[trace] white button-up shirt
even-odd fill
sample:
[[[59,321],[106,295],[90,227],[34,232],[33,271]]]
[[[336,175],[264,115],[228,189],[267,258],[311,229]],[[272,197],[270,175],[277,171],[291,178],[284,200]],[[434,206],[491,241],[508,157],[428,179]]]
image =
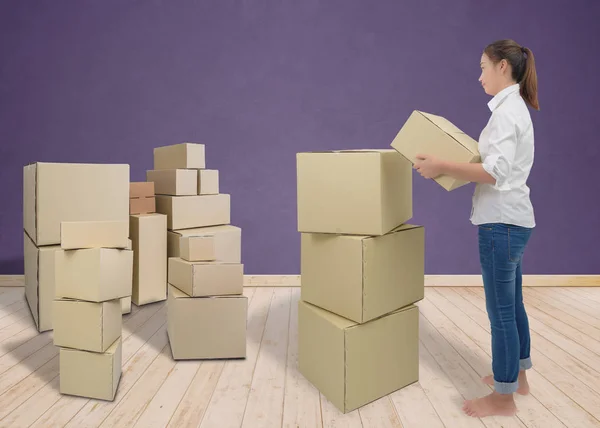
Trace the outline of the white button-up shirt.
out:
[[[495,185],[477,183],[473,197],[473,206],[470,219],[473,224],[478,225],[488,223],[504,223],[531,228],[535,226],[534,210],[530,200],[530,190],[526,183],[534,161],[534,133],[530,113],[519,91],[520,85],[516,84],[502,90],[487,104],[492,113],[488,123],[480,135],[479,146],[483,167],[496,181]]]

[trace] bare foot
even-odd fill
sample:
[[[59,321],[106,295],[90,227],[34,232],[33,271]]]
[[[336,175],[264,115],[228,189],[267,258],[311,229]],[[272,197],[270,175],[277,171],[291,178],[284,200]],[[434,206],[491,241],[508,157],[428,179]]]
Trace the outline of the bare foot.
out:
[[[513,394],[501,394],[494,392],[484,397],[472,400],[468,400],[464,402],[463,410],[466,414],[473,417],[480,418],[491,416],[512,416],[516,414],[517,409],[514,401]]]
[[[518,380],[519,382],[519,386],[516,392],[521,395],[529,395],[530,389],[525,370],[519,372]],[[482,382],[493,387],[494,385],[494,380],[492,375],[482,377]]]

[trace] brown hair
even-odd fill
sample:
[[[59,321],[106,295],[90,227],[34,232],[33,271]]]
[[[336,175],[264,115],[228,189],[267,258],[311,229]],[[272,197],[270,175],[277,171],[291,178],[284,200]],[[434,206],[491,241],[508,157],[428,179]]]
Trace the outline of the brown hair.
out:
[[[525,101],[534,109],[539,110],[537,83],[537,76],[534,57],[530,49],[521,46],[512,40],[499,40],[487,46],[484,51],[491,61],[496,64],[504,59],[512,66],[512,77],[516,82],[520,84],[520,92]]]

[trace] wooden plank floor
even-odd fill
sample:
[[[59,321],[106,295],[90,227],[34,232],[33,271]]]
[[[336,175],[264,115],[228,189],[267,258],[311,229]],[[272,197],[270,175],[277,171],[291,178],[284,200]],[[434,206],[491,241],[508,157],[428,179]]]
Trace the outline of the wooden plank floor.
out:
[[[351,413],[342,414],[297,372],[297,306],[300,288],[245,288],[245,294],[249,297],[247,359],[232,361],[198,361],[176,362],[172,360],[166,332],[166,307],[164,302],[132,309],[123,319],[123,374],[114,403],[61,395],[58,391],[58,352],[52,341],[52,331],[38,334],[24,300],[22,286],[0,289],[0,427],[199,427],[203,428],[252,427],[425,427],[429,428],[482,427],[600,427],[600,288],[527,288],[524,293],[531,326],[534,368],[529,374],[532,391],[528,397],[517,397],[518,414],[511,418],[472,419],[461,413],[462,400],[486,394],[491,390],[479,380],[490,371],[490,332],[482,288],[426,287],[426,299],[420,302],[420,381]]]

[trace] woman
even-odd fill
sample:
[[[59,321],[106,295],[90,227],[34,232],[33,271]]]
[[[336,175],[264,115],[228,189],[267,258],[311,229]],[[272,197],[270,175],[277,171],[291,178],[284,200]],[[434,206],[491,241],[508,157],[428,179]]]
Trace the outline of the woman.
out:
[[[482,74],[479,79],[486,93],[494,98],[488,103],[492,115],[480,137],[479,146],[482,162],[473,164],[448,162],[426,155],[419,155],[414,167],[424,178],[434,178],[443,174],[477,183],[473,200],[471,222],[478,227],[479,250],[488,316],[491,324],[493,375],[482,379],[485,383],[494,386],[494,392],[487,396],[465,402],[463,409],[467,414],[476,417],[499,415],[511,416],[517,413],[513,393],[526,394],[530,391],[525,371],[532,366],[530,356],[530,336],[527,316],[523,302],[521,259],[535,223],[534,213],[526,183],[534,160],[534,132],[527,104],[538,111],[537,76],[532,52],[511,40],[500,40],[488,46],[481,57]]]

